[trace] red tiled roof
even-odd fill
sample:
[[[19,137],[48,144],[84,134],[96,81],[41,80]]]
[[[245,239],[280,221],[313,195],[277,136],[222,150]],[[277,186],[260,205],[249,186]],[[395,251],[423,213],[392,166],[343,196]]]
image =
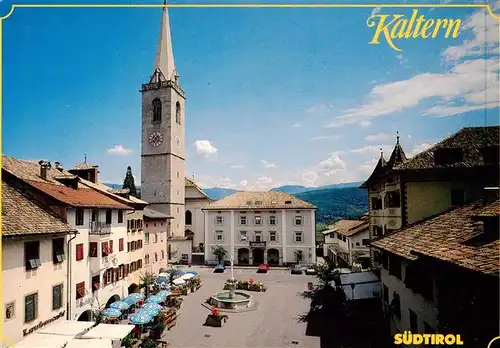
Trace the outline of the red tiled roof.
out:
[[[59,186],[48,183],[44,183],[37,181],[26,180],[26,182],[39,190],[68,205],[76,207],[85,207],[89,208],[93,207],[98,208],[121,209],[126,210],[133,210],[130,206],[121,203],[93,189],[87,188],[82,188],[74,189],[64,186]]]
[[[487,274],[499,274],[500,268],[500,242],[498,238],[482,245],[476,246],[465,243],[483,232],[484,228],[483,222],[473,218],[485,210],[490,213],[496,212],[495,216],[500,216],[500,200],[492,203],[485,203],[478,201],[466,206],[454,209],[416,223],[381,238],[371,243],[372,246],[409,259],[416,259],[415,253],[453,263],[459,266]]]

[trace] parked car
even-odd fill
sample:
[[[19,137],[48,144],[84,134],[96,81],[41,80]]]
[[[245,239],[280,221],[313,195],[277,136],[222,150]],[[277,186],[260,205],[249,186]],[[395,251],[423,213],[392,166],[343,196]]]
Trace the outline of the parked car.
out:
[[[269,265],[265,264],[260,264],[258,268],[257,273],[266,273],[268,272],[270,268],[269,269]]]
[[[317,273],[316,269],[312,268],[308,268],[305,270],[305,274],[308,275],[317,275]]]
[[[213,273],[224,273],[225,269],[225,268],[224,264],[217,264],[214,269]]]
[[[301,274],[303,273],[302,266],[298,265],[294,265],[292,269],[291,270],[291,274]]]

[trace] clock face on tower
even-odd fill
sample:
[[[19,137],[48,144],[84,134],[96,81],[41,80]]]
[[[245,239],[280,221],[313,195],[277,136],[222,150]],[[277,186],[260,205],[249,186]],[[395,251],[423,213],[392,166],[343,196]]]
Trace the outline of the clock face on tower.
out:
[[[149,139],[149,143],[152,147],[156,147],[160,146],[163,142],[164,138],[163,134],[159,132],[154,132],[150,134]]]
[[[176,145],[179,149],[180,145],[180,139],[177,135],[175,138]]]

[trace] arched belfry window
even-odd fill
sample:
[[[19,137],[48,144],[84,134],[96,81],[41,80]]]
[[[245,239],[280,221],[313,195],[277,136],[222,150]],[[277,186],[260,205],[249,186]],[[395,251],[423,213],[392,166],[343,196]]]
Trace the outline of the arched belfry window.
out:
[[[176,105],[176,123],[180,125],[181,123],[181,107],[179,102],[177,102]]]
[[[162,106],[161,101],[157,98],[155,98],[152,103],[153,111],[153,122],[160,122],[161,120]]]
[[[191,225],[192,223],[192,215],[191,211],[187,210],[185,214],[185,225]]]

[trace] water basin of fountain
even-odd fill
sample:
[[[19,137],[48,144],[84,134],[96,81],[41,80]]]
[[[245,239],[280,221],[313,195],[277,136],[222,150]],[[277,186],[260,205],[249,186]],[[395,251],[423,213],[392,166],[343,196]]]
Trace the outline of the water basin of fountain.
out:
[[[246,293],[239,291],[234,291],[234,293],[231,291],[223,291],[215,294],[210,298],[210,305],[216,308],[237,310],[242,309],[246,309],[250,307],[252,303],[252,296]]]

